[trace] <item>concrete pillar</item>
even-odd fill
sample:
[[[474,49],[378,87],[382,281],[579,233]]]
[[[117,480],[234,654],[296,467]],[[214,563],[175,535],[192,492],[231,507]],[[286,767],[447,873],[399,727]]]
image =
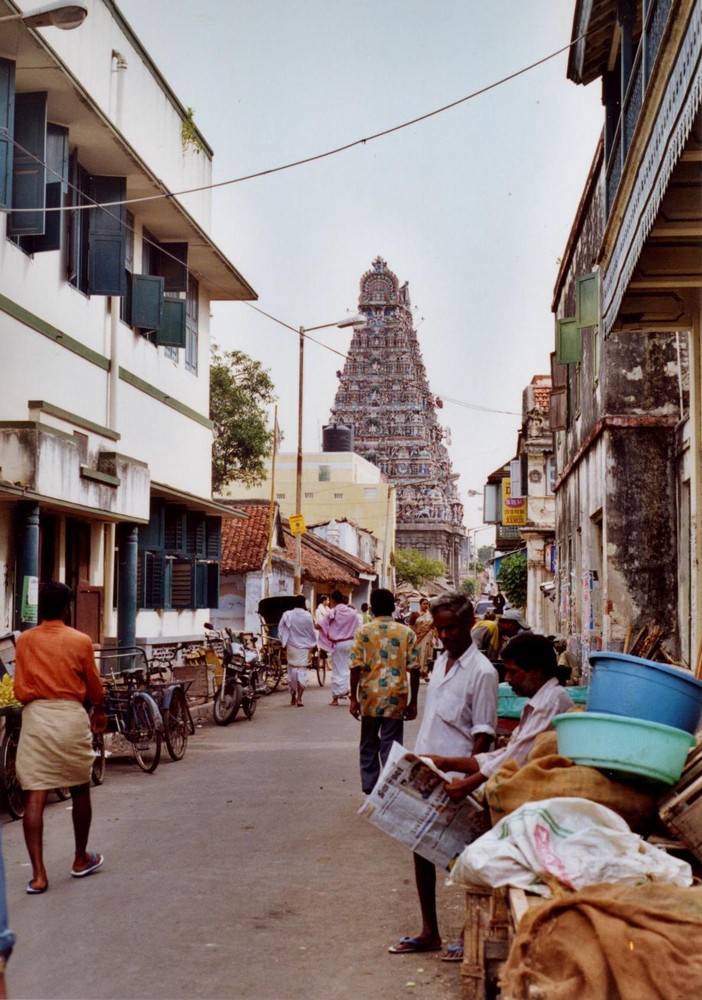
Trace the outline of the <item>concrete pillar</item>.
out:
[[[31,503],[18,503],[16,513],[16,533],[15,586],[14,609],[14,629],[21,631],[26,630],[37,624],[38,603],[39,551],[39,506]]]
[[[134,524],[121,524],[118,530],[118,592],[117,615],[117,642],[119,647],[134,646],[136,641],[136,624],[137,596],[136,592],[137,576],[138,527]]]

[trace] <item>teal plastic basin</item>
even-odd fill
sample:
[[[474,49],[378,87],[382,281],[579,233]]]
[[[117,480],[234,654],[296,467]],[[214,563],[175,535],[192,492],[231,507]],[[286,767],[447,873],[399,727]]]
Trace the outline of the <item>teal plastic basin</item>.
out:
[[[654,722],[695,733],[702,720],[702,682],[696,679],[690,672],[642,658],[611,652],[597,652],[590,655],[590,662],[593,667],[586,710],[625,716]]]
[[[686,731],[644,720],[588,710],[584,712],[572,712],[555,716],[553,722],[557,735],[559,754],[579,764],[607,771],[623,777],[636,777],[672,785],[679,780],[690,748],[696,743],[694,737]]]

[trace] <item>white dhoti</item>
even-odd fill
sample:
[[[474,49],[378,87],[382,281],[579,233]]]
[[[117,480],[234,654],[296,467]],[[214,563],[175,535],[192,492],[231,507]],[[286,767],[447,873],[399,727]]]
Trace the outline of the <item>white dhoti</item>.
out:
[[[89,715],[78,701],[67,700],[37,700],[28,703],[23,709],[16,765],[19,781],[24,790],[34,791],[82,785],[90,781],[94,757]]]
[[[336,642],[330,657],[331,665],[331,686],[332,696],[336,698],[346,696],[350,691],[350,655],[354,640],[350,639]]]
[[[287,674],[290,687],[292,694],[304,690],[306,685],[307,673],[310,655],[310,651],[301,649],[289,645],[286,647],[287,669]]]

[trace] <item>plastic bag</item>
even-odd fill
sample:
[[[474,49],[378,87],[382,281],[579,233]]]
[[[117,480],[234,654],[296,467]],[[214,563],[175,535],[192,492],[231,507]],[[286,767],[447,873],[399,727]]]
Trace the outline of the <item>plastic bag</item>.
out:
[[[489,831],[466,847],[453,866],[449,880],[452,884],[496,887],[510,885],[548,897],[552,894],[549,882],[573,891],[598,883],[618,883],[632,885],[648,880],[686,887],[692,885],[692,873],[690,865],[645,842],[630,830],[625,821],[610,809],[588,800],[577,798],[556,798],[525,804],[501,820]]]

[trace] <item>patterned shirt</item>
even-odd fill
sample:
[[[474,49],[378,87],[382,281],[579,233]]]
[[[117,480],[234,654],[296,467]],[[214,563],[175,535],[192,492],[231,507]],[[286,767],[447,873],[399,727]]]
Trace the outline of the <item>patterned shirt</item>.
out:
[[[361,715],[402,719],[408,703],[409,687],[408,670],[418,669],[416,638],[412,629],[386,616],[381,616],[362,626],[357,633],[351,653],[350,666],[360,669],[359,698]]]

